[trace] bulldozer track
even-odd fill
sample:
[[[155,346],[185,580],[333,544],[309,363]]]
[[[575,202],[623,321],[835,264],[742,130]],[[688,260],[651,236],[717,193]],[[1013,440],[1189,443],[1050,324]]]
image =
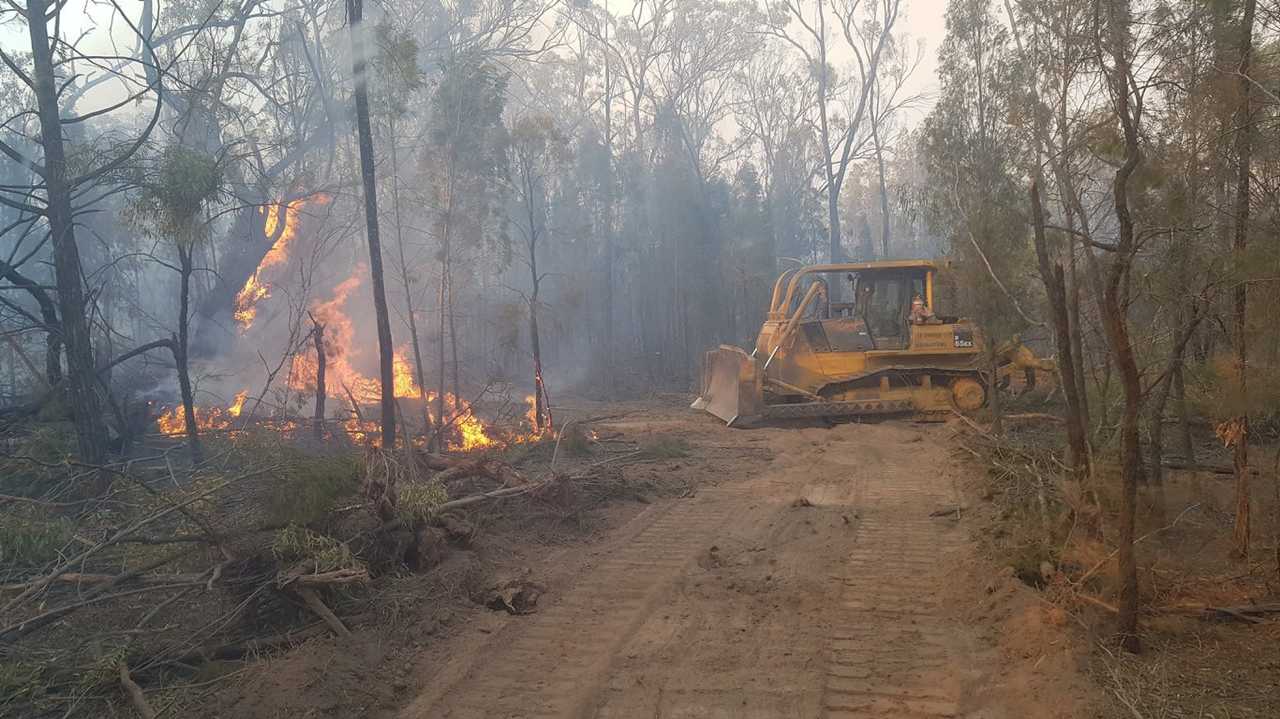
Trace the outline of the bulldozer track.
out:
[[[523,618],[524,624],[511,641],[477,664],[438,701],[416,716],[466,719],[486,717],[568,717],[581,715],[597,693],[599,680],[612,655],[646,616],[648,609],[689,562],[694,552],[729,516],[733,505],[713,491],[679,503],[673,507],[638,519],[649,521],[631,540],[588,569],[571,590],[541,611]]]
[[[603,719],[652,716],[668,719],[869,718],[924,719],[962,716],[959,661],[967,655],[963,629],[949,615],[939,588],[945,585],[949,554],[966,543],[960,530],[948,519],[929,519],[929,511],[955,501],[949,481],[941,473],[918,471],[947,461],[947,451],[904,422],[884,425],[845,425],[828,430],[765,430],[776,448],[790,451],[748,477],[700,491],[696,497],[655,505],[624,527],[532,615],[511,618],[474,654],[439,675],[401,718],[576,717]],[[726,428],[718,440],[745,436]]]
[[[844,588],[839,615],[829,640],[823,703],[824,716],[834,719],[868,719],[874,717],[917,719],[960,716],[960,691],[952,670],[958,658],[954,646],[955,627],[938,597],[938,586],[946,580],[946,556],[964,541],[947,520],[928,519],[926,509],[952,503],[957,499],[940,475],[906,471],[895,458],[890,458],[879,476],[864,481],[856,545],[840,572],[832,578]]]

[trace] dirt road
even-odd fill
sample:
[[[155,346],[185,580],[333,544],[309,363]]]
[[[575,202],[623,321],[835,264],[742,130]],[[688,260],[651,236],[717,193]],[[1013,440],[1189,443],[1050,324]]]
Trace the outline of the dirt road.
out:
[[[701,467],[707,475],[692,496],[654,503],[588,551],[561,559],[535,614],[505,618],[470,646],[452,653],[400,715],[404,719],[506,717],[900,717],[1005,716],[1005,712],[975,711],[975,694],[990,672],[977,661],[976,634],[949,605],[947,588],[968,546],[964,531],[948,518],[930,518],[930,511],[958,503],[944,427],[903,421],[819,427],[731,430],[707,421],[678,418],[670,425],[702,455],[713,452],[723,460]]]

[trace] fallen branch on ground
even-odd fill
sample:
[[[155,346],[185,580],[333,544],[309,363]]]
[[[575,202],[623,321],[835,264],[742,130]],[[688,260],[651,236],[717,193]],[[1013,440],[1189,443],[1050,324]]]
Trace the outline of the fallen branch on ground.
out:
[[[297,569],[281,573],[277,579],[277,587],[282,588],[293,585],[304,587],[327,586],[368,582],[370,578],[368,570],[363,567],[359,568],[347,568],[321,573],[311,573],[305,569]]]
[[[301,587],[294,590],[305,602],[310,609],[322,619],[340,638],[349,639],[352,635],[350,631],[334,613],[326,606],[313,589],[306,587]]]
[[[1234,475],[1234,470],[1231,466],[1211,465],[1173,461],[1167,461],[1162,463],[1163,468],[1171,469],[1205,472],[1222,475]],[[1253,475],[1260,475],[1261,473],[1257,467],[1249,467],[1249,473]]]
[[[1032,420],[1040,420],[1061,423],[1065,423],[1065,419],[1056,415],[1045,413],[1016,413],[1002,415],[1002,419],[1007,421]]]
[[[147,702],[143,690],[131,677],[126,663],[122,661],[118,665],[119,679],[122,686],[129,697],[131,703],[139,715],[145,719],[155,719],[157,715]]]

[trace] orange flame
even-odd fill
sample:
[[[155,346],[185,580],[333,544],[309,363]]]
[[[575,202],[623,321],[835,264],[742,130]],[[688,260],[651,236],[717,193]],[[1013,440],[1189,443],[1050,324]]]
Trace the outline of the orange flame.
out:
[[[352,366],[351,349],[360,347],[356,340],[355,326],[345,311],[345,306],[352,293],[360,286],[365,269],[363,265],[357,265],[352,275],[335,287],[330,300],[314,303],[310,313],[324,328],[326,364],[326,394],[342,398],[348,391],[361,403],[379,401],[381,394],[381,384],[378,379],[366,376]],[[423,396],[402,347],[393,354],[394,392],[397,397],[415,398]],[[289,386],[297,391],[314,392],[317,379],[316,357],[311,351],[297,355],[288,379]]]
[[[197,429],[202,432],[228,429],[235,417],[229,410],[219,407],[202,407],[196,406],[195,413]],[[157,426],[163,434],[170,436],[181,436],[186,434],[185,420],[186,418],[185,409],[180,405],[164,412],[157,420]]]
[[[232,405],[227,410],[229,415],[234,418],[238,418],[242,412],[243,406],[247,397],[247,391],[241,391],[235,395]]]
[[[267,270],[288,261],[288,248],[297,236],[299,230],[300,212],[304,206],[310,203],[327,204],[331,199],[326,195],[318,194],[306,199],[301,199],[288,203],[276,203],[260,208],[260,213],[265,214],[264,233],[267,238],[280,234],[235,298],[233,317],[243,330],[250,327],[256,317],[258,303],[270,296],[271,286],[262,275]]]

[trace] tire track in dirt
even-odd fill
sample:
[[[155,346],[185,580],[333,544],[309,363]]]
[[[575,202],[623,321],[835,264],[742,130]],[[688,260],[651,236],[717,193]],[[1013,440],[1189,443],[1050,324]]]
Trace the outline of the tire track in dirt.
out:
[[[597,681],[613,655],[693,557],[694,547],[700,547],[731,516],[735,503],[720,490],[706,490],[653,517],[631,540],[594,565],[558,601],[523,619],[506,645],[496,646],[435,701],[410,709],[402,716],[468,719],[484,717],[564,717],[577,715],[597,691]]]

